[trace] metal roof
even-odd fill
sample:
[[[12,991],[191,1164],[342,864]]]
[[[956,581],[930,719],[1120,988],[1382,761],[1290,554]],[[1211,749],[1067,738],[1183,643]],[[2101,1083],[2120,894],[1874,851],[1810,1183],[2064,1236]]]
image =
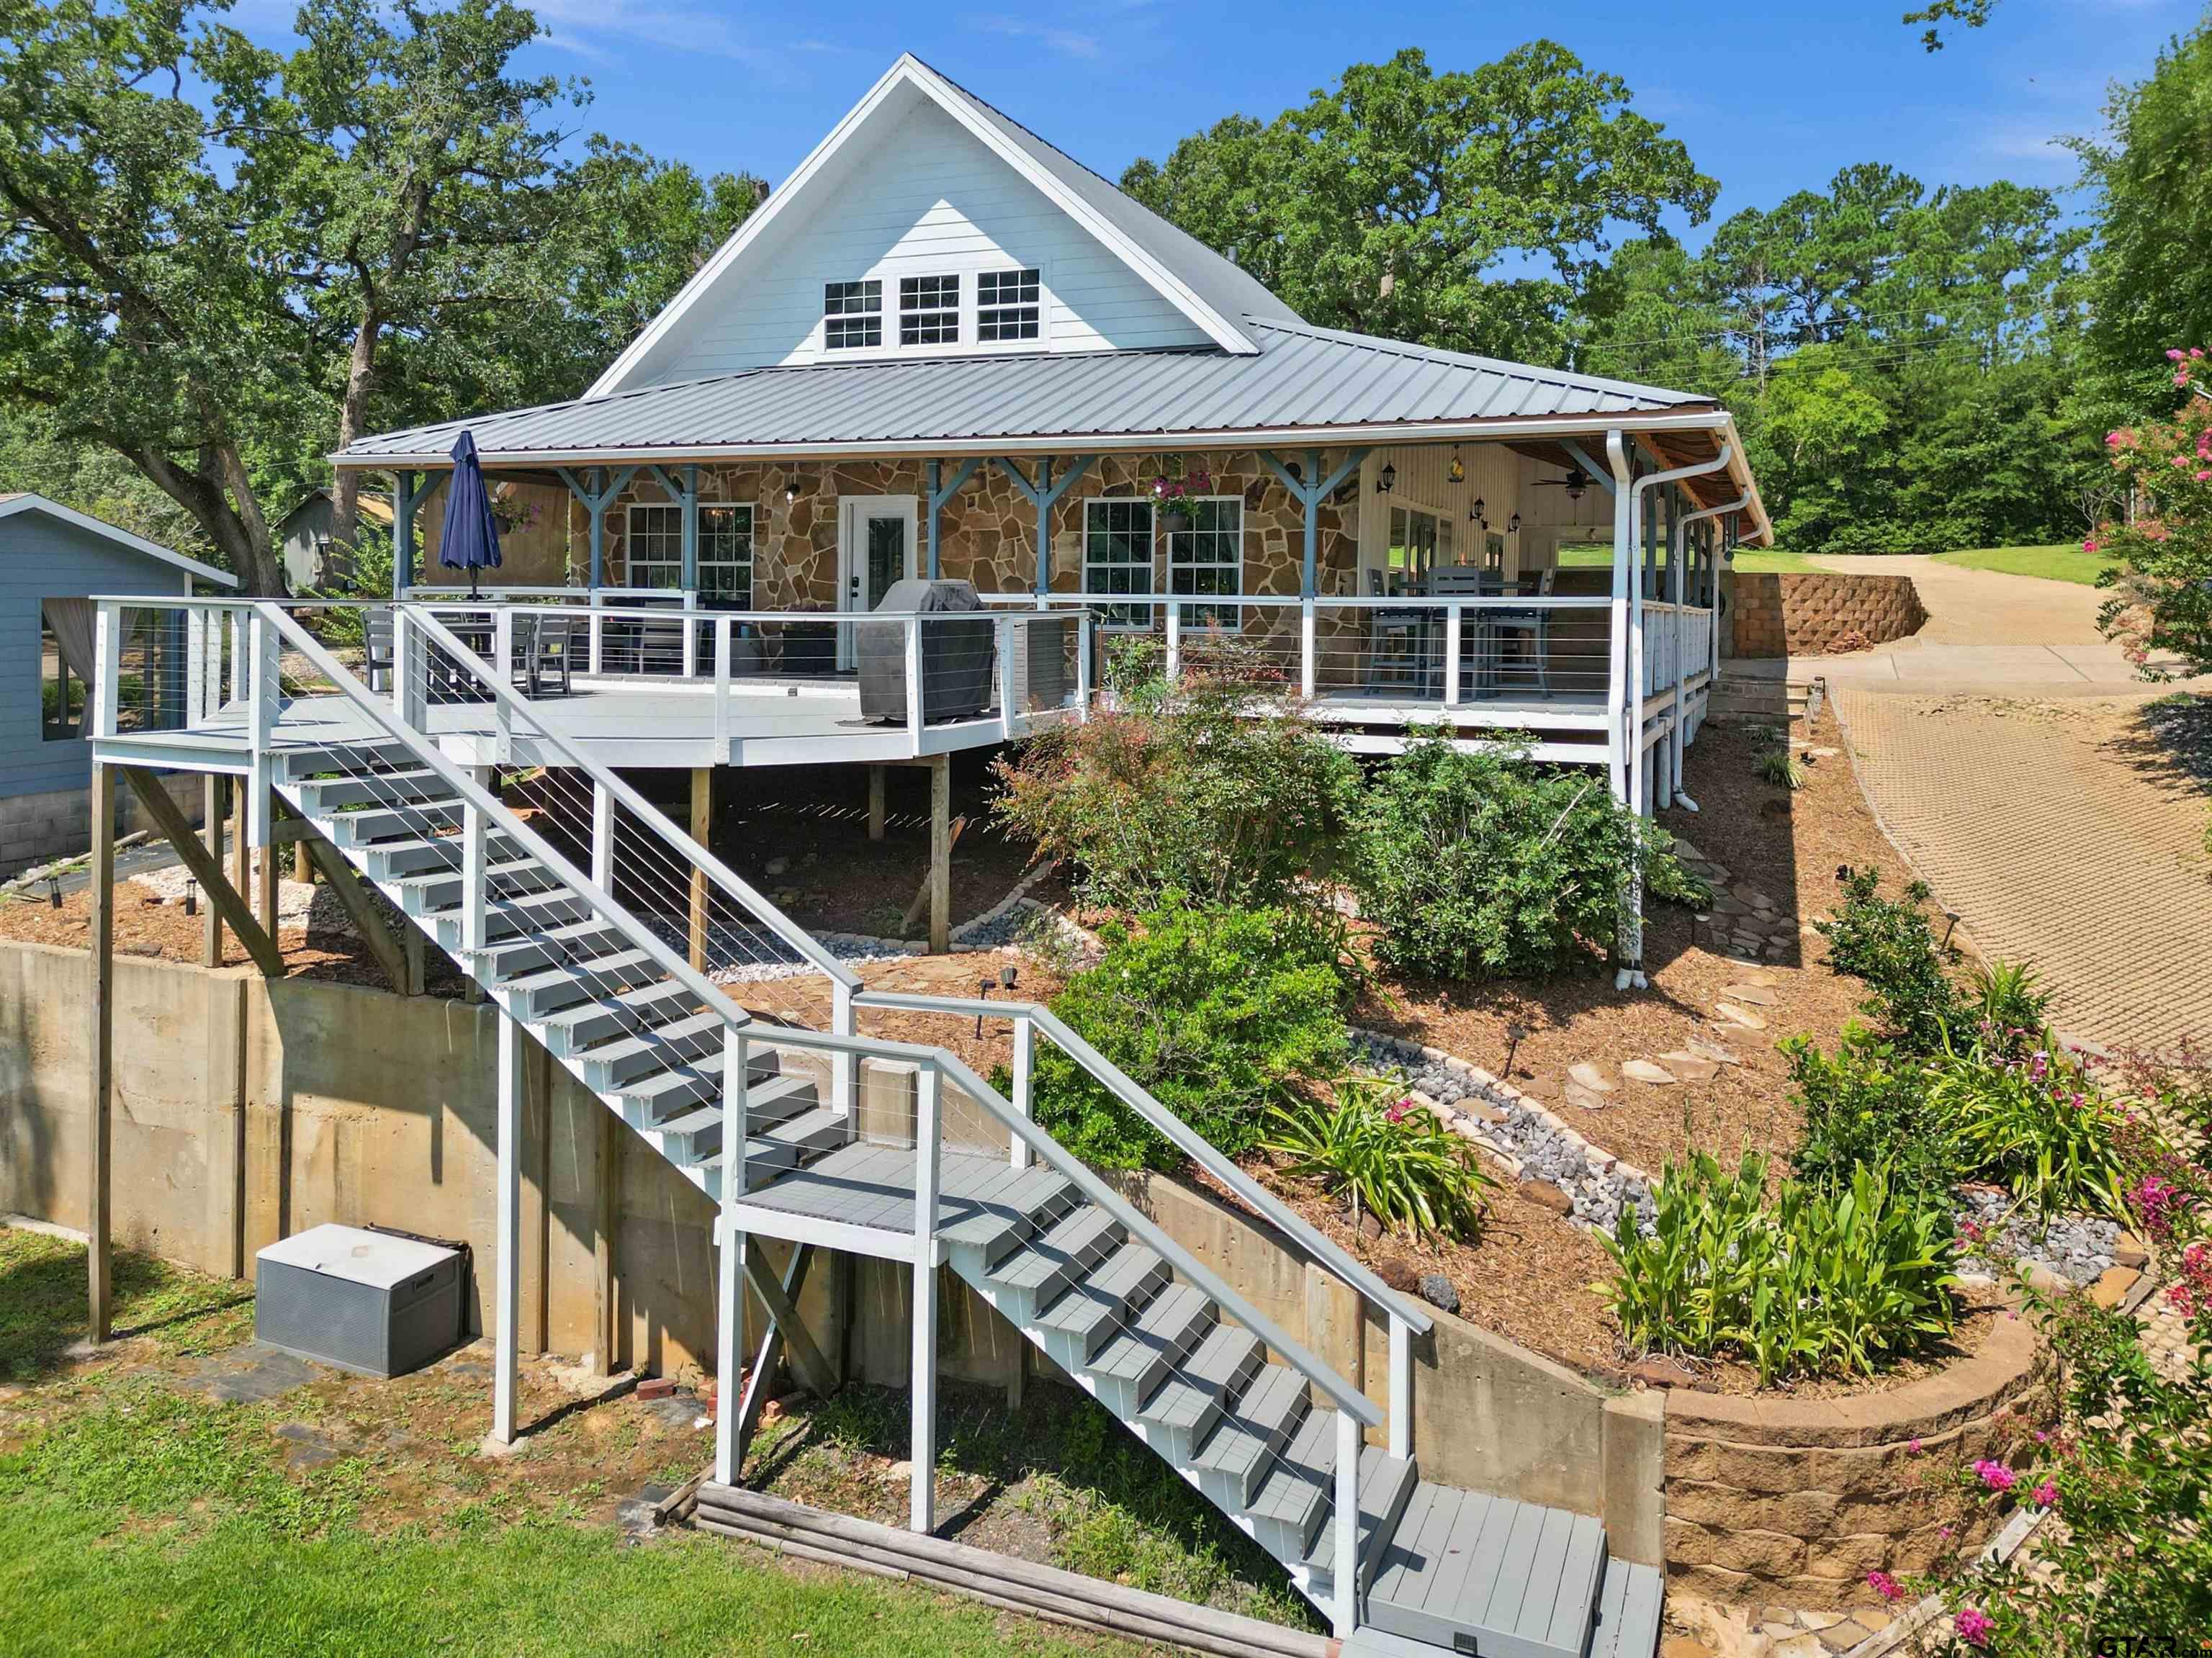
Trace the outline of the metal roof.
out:
[[[1680,423],[1709,426],[1726,418],[1707,398],[1280,321],[1247,319],[1263,347],[1256,356],[1204,349],[963,356],[765,367],[387,433],[359,440],[336,458],[342,465],[442,465],[457,434],[471,430],[485,464],[613,461],[706,456],[982,451],[1001,444],[1127,447],[1164,440],[1266,434],[1269,441],[1328,440],[1372,428],[1586,422],[1592,430],[1616,418],[1712,416]]]
[[[229,588],[239,586],[236,575],[208,566],[145,537],[31,492],[0,493],[0,520],[28,512],[46,516],[106,539],[119,546],[184,571],[197,579]]]

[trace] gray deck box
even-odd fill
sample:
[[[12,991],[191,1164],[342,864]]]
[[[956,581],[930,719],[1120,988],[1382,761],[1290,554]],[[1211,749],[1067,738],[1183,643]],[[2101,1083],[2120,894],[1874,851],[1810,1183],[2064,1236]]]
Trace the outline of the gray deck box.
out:
[[[981,714],[990,701],[994,669],[994,623],[970,582],[913,579],[892,583],[877,609],[890,613],[917,612],[949,619],[924,623],[921,632],[923,711],[927,721],[967,718]],[[906,723],[906,623],[902,622],[862,623],[856,624],[856,649],[862,720],[872,723]]]
[[[416,1370],[454,1347],[465,1336],[465,1255],[454,1249],[394,1235],[336,1224],[323,1224],[272,1244],[257,1254],[256,1338],[283,1350],[359,1373],[387,1377]]]

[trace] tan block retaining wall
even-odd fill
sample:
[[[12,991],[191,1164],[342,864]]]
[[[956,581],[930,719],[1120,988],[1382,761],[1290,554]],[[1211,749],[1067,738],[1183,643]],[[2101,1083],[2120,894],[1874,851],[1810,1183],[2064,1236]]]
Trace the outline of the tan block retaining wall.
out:
[[[1940,1528],[1960,1521],[1949,1485],[1954,1471],[1986,1455],[2002,1460],[2018,1436],[2050,1411],[2051,1373],[2046,1350],[2027,1320],[1996,1314],[1972,1356],[1940,1372],[1887,1392],[1837,1399],[1747,1398],[1670,1390],[1664,1413],[1665,1548],[1669,1582],[1711,1600],[1839,1611],[1867,1603],[1867,1572],[1923,1570],[1950,1546]],[[1982,1540],[1970,1529],[1960,1540],[1971,1545]]]
[[[1761,658],[1827,653],[1854,634],[1872,646],[1912,635],[1924,623],[1927,616],[1911,577],[1837,573],[1730,573],[1724,579],[1729,615],[1729,653],[1736,657]]]

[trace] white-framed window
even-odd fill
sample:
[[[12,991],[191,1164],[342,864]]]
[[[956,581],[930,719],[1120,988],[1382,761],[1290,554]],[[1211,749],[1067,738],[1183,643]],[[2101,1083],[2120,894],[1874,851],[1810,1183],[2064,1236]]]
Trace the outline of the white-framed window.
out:
[[[742,610],[752,609],[755,508],[749,503],[703,503],[700,505],[697,536],[698,586],[702,600],[721,608]]]
[[[882,283],[878,278],[848,282],[831,282],[824,284],[824,349],[830,349],[874,348],[883,344]]]
[[[702,503],[698,507],[697,544],[697,588],[703,600],[728,608],[750,609],[753,569],[754,507],[749,503]],[[631,504],[627,510],[627,586],[678,592],[683,588],[682,508],[676,504]]]
[[[1153,583],[1154,501],[1146,498],[1091,498],[1085,501],[1084,545],[1084,589],[1086,593],[1112,595],[1150,592]],[[1108,604],[1097,607],[1101,625],[1109,628],[1143,629],[1151,625],[1151,606],[1142,604]]]
[[[1183,506],[1190,527],[1168,531],[1169,591],[1174,594],[1233,595],[1242,592],[1243,500],[1239,495],[1187,498]],[[1181,607],[1181,625],[1234,631],[1241,626],[1242,606],[1192,604]]]
[[[957,343],[959,337],[960,277],[957,275],[901,277],[899,283],[899,343],[902,347]]]
[[[634,588],[678,590],[682,587],[682,508],[674,505],[630,504],[627,510],[626,540],[626,585]]]
[[[1035,267],[979,273],[977,290],[977,339],[986,343],[1039,339],[1041,333],[1041,270]]]
[[[1383,578],[1389,597],[1426,594],[1431,571],[1455,562],[1452,520],[1448,515],[1395,505],[1390,510],[1390,533]]]

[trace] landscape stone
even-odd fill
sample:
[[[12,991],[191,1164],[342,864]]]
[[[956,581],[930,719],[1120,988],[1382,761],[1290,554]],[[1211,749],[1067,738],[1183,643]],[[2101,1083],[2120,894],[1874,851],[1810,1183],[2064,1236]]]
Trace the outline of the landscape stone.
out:
[[[1609,1108],[1611,1102],[1604,1096],[1571,1080],[1564,1090],[1564,1096],[1567,1102],[1586,1110],[1601,1111]]]
[[[1704,1082],[1712,1080],[1720,1072],[1722,1062],[1692,1052],[1681,1051],[1668,1051],[1659,1056],[1661,1061],[1680,1079],[1690,1082]]]
[[[1571,1080],[1586,1089],[1602,1093],[1612,1091],[1616,1084],[1597,1066],[1589,1061],[1578,1061],[1570,1066],[1569,1074]]]
[[[1523,1178],[1516,1188],[1522,1196],[1537,1206],[1564,1216],[1572,1213],[1574,1206],[1572,1199],[1566,1192],[1546,1181]]]
[[[1778,999],[1773,990],[1754,982],[1725,986],[1721,994],[1740,1004],[1760,1007],[1776,1006]]]
[[[1622,1063],[1621,1071],[1625,1078],[1654,1086],[1669,1086],[1677,1084],[1677,1078],[1669,1071],[1652,1061],[1642,1059],[1632,1059]]]
[[[1740,1066],[1742,1062],[1739,1056],[1723,1046],[1699,1038],[1692,1038],[1685,1044],[1691,1053],[1712,1060],[1723,1066]]]
[[[1764,1030],[1766,1027],[1766,1021],[1758,1015],[1727,1001],[1717,1003],[1717,1010],[1723,1018],[1739,1026],[1753,1030]]]
[[[1440,1274],[1431,1273],[1422,1276],[1418,1289],[1423,1298],[1448,1314],[1455,1314],[1461,1307],[1460,1297],[1449,1278]]]

